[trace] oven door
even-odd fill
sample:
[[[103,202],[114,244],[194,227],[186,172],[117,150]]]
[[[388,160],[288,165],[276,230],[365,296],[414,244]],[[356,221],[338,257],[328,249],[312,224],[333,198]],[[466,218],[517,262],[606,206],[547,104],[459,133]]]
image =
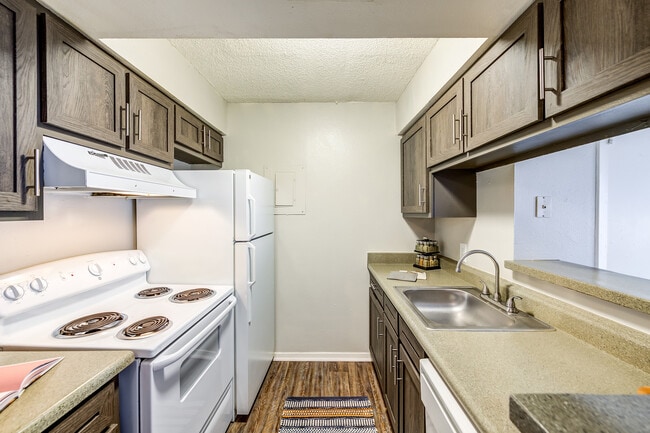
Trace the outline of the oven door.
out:
[[[176,341],[153,359],[143,360],[140,369],[140,433],[185,433],[189,432],[214,433],[224,433],[234,416],[232,392],[231,388],[234,375],[234,324],[233,309],[237,300],[232,296],[219,305]]]

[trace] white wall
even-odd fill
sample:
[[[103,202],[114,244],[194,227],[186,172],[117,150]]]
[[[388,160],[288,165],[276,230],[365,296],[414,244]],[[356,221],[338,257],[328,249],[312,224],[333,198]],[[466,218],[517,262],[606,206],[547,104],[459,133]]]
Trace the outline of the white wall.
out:
[[[402,131],[407,125],[429,102],[434,96],[484,42],[485,38],[449,38],[447,39],[439,39],[431,52],[424,61],[396,103],[396,121],[397,131]]]
[[[395,133],[395,109],[392,103],[302,103],[298,104],[229,104],[229,134],[226,138],[225,168],[249,168],[259,173],[303,166],[305,171],[306,215],[276,215],[277,358],[324,359],[367,359],[368,306],[366,256],[368,251],[411,251],[417,236],[402,218],[400,211],[399,137]]]
[[[44,198],[44,221],[0,221],[0,243],[2,250],[0,257],[0,274],[42,263],[72,256],[96,252],[134,248],[133,201],[117,198],[85,197],[46,192]]]
[[[609,140],[599,143],[599,172],[600,176],[599,189],[598,219],[600,228],[598,241],[600,254],[598,267],[625,274],[650,279],[650,268],[647,263],[647,250],[650,245],[650,229],[648,225],[650,210],[650,172],[647,165],[650,160],[650,129],[646,128],[638,131],[615,137]]]
[[[436,219],[436,238],[440,243],[442,255],[458,260],[460,256],[460,243],[466,243],[469,249],[483,249],[491,253],[501,265],[502,277],[508,277],[508,271],[503,269],[502,265],[504,260],[511,260],[513,256],[514,242],[514,168],[512,164],[502,167],[477,173],[477,218],[442,218]],[[491,261],[483,255],[474,254],[468,257],[465,263],[471,266],[493,274],[494,267]],[[493,282],[488,282],[491,288]]]
[[[592,144],[578,147],[520,162],[515,165],[515,240],[514,259],[557,259],[593,267],[595,263],[596,199],[596,146]],[[535,216],[535,196],[548,196],[551,201],[549,218],[539,218]]]
[[[227,133],[226,116],[227,104],[215,90],[177,50],[165,39],[103,39],[101,41],[186,105],[222,132]]]

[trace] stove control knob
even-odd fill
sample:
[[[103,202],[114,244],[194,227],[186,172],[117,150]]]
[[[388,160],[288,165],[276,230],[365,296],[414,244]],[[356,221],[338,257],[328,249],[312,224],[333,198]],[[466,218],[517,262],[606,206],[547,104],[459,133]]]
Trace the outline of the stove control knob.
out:
[[[46,290],[48,286],[48,282],[44,278],[38,277],[36,278],[30,282],[29,286],[33,291],[38,292],[42,292]]]
[[[4,289],[3,294],[4,297],[9,300],[14,301],[18,300],[24,296],[25,292],[23,288],[19,285],[11,285]]]
[[[103,272],[103,271],[101,267],[98,263],[92,263],[88,265],[88,271],[94,276],[101,276]]]
[[[132,265],[136,265],[138,263],[138,259],[134,256],[129,256],[128,261],[129,259],[129,261]]]
[[[138,258],[141,263],[145,264],[147,260],[145,255],[144,254],[140,252],[138,255]]]

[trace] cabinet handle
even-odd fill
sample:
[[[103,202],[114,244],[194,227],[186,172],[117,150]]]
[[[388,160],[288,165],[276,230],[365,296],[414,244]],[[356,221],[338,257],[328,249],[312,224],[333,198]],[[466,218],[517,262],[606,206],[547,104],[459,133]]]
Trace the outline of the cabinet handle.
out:
[[[126,136],[129,137],[130,137],[130,123],[129,118],[130,120],[130,105],[127,101],[126,105],[125,114],[125,124]]]
[[[557,95],[559,93],[558,89],[547,87],[545,87],[545,61],[550,60],[555,61],[559,63],[559,58],[555,56],[544,56],[544,47],[538,49],[538,59],[539,67],[538,65],[539,75],[539,100],[545,100],[545,92],[551,92]],[[559,85],[560,78],[558,73],[557,81]]]
[[[398,358],[396,353],[394,356],[395,360],[395,364],[394,381],[394,385],[397,385],[397,382],[402,380],[402,377],[398,377],[400,376],[398,374],[399,370],[397,367],[398,362],[400,364],[404,362]]]
[[[385,335],[384,334],[380,332],[380,324],[383,324],[383,320],[379,317],[377,317],[377,327],[376,325],[377,331],[377,340],[378,340]]]
[[[459,117],[457,120],[454,112],[452,115],[452,145],[456,145],[456,142],[460,142],[461,139],[460,134],[457,138],[456,131],[456,126],[457,122],[460,128],[460,123],[461,119]]]
[[[204,146],[206,145],[206,129],[205,125],[202,125],[201,130],[201,135],[202,133],[201,140],[201,145]]]
[[[469,123],[468,118],[469,117],[467,113],[462,113],[461,115],[462,119],[461,126],[461,136],[464,141],[467,142],[468,136]]]
[[[426,203],[426,196],[425,198],[426,192],[426,187],[424,187],[420,184],[418,184],[418,205],[421,206],[425,205]]]
[[[207,144],[208,150],[211,150],[211,130],[209,128],[205,128],[207,129]]]
[[[33,156],[26,156],[24,154],[21,158],[23,173],[26,173],[26,164],[29,159],[34,161],[34,185],[27,185],[26,181],[24,182],[25,188],[24,186],[23,203],[27,202],[26,201],[26,195],[29,190],[33,188],[35,197],[40,197],[41,193],[41,184],[40,173],[41,169],[40,164],[41,160],[40,155],[40,149],[36,148],[38,149],[34,149]]]
[[[142,129],[142,110],[140,109],[139,108],[137,117],[138,119],[138,131],[137,133],[138,141],[141,141]]]
[[[125,107],[120,106],[120,135],[123,131],[127,137],[128,133],[128,122],[126,121],[128,118],[127,112],[127,108]],[[123,138],[122,136],[119,138]]]

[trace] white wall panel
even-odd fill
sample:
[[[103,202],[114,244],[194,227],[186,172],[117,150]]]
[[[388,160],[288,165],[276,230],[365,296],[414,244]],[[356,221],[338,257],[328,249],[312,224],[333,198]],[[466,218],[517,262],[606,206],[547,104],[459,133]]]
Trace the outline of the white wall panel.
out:
[[[287,357],[316,355],[349,359],[354,354],[367,354],[368,312],[368,274],[366,266],[367,251],[410,251],[422,232],[414,233],[400,214],[399,138],[395,131],[395,109],[392,103],[300,103],[296,104],[229,104],[229,134],[226,139],[224,168],[249,168],[259,173],[272,172],[299,166],[305,169],[306,206],[304,215],[276,215],[276,283],[277,303],[276,350]]]
[[[0,274],[41,263],[83,254],[114,250],[131,249],[135,247],[134,231],[133,202],[122,198],[89,197],[46,192],[44,198],[44,221],[0,221],[0,243],[2,250],[0,257]]]

